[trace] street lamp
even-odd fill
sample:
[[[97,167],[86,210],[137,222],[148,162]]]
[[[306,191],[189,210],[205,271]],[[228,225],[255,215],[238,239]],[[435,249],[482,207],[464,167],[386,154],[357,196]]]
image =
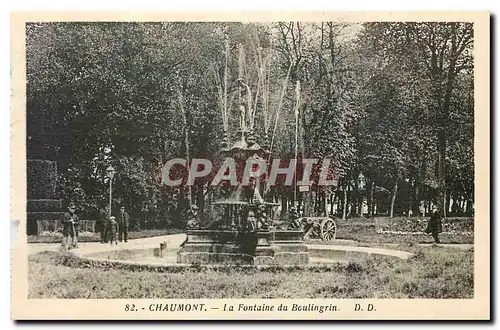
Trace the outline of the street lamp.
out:
[[[115,174],[115,170],[110,164],[106,170],[106,175],[109,179],[109,217],[111,217],[112,198],[112,181]]]

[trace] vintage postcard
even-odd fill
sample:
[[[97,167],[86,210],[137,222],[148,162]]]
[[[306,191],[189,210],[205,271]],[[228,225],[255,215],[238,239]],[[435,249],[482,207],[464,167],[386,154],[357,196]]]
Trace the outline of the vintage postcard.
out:
[[[12,319],[21,320],[490,320],[490,15],[486,12],[257,12],[212,13],[20,12],[12,14],[12,207],[11,220],[17,230],[12,239]]]

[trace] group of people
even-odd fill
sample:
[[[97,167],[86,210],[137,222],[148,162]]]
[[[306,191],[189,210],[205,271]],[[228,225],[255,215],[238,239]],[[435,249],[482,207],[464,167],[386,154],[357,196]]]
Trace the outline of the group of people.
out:
[[[118,244],[118,239],[122,242],[128,243],[128,232],[130,221],[130,215],[125,211],[125,207],[121,206],[119,216],[111,216],[109,205],[105,210],[101,210],[99,219],[96,224],[98,233],[100,231],[100,239],[101,243],[105,243]],[[62,244],[65,249],[68,245],[70,237],[71,239],[71,247],[78,248],[79,218],[75,212],[76,208],[73,203],[68,206],[68,212],[64,213],[63,226],[63,239]],[[439,235],[442,231],[441,217],[437,209],[437,207],[433,206],[432,213],[425,232],[433,236],[435,243],[440,243],[439,239]],[[197,216],[197,208],[193,207],[191,216],[189,218],[192,223],[188,223],[188,227],[195,227],[194,222],[198,223]],[[298,213],[294,207],[291,211],[293,217],[298,218]]]
[[[101,210],[98,221],[96,223],[96,231],[100,233],[100,239],[101,243],[105,243],[118,244],[118,241],[128,243],[128,232],[130,221],[130,215],[125,211],[125,207],[121,206],[119,215],[116,217],[111,215],[109,206],[107,206],[105,210]],[[68,211],[64,215],[63,222],[63,237],[62,246],[65,248],[69,247],[78,248],[79,218],[75,211],[76,211],[75,204],[71,203],[68,207]],[[68,247],[68,245],[71,237],[71,243]]]
[[[109,216],[109,206],[107,206],[105,210],[101,210],[99,220],[96,224],[97,226],[97,231],[100,232],[101,239],[101,243],[108,243],[108,242],[117,244],[118,241],[128,243],[128,231],[130,222],[130,218],[129,214],[125,211],[125,207],[121,206],[119,215],[117,217],[113,216]]]

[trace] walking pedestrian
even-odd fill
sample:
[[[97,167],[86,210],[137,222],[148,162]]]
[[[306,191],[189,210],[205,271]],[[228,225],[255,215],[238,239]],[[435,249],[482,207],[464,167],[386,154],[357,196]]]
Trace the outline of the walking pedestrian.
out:
[[[439,237],[439,233],[443,232],[442,231],[442,224],[441,217],[436,206],[434,205],[433,205],[430,219],[427,226],[426,233],[430,233],[432,236],[436,244],[440,243]]]

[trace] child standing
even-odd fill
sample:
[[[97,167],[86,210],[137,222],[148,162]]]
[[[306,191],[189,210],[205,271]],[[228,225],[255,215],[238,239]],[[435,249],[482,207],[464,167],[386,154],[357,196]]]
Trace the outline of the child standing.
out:
[[[109,228],[110,242],[112,246],[113,244],[113,240],[115,243],[116,246],[117,244],[117,240],[118,226],[118,222],[117,222],[115,217],[111,215],[110,220]]]

